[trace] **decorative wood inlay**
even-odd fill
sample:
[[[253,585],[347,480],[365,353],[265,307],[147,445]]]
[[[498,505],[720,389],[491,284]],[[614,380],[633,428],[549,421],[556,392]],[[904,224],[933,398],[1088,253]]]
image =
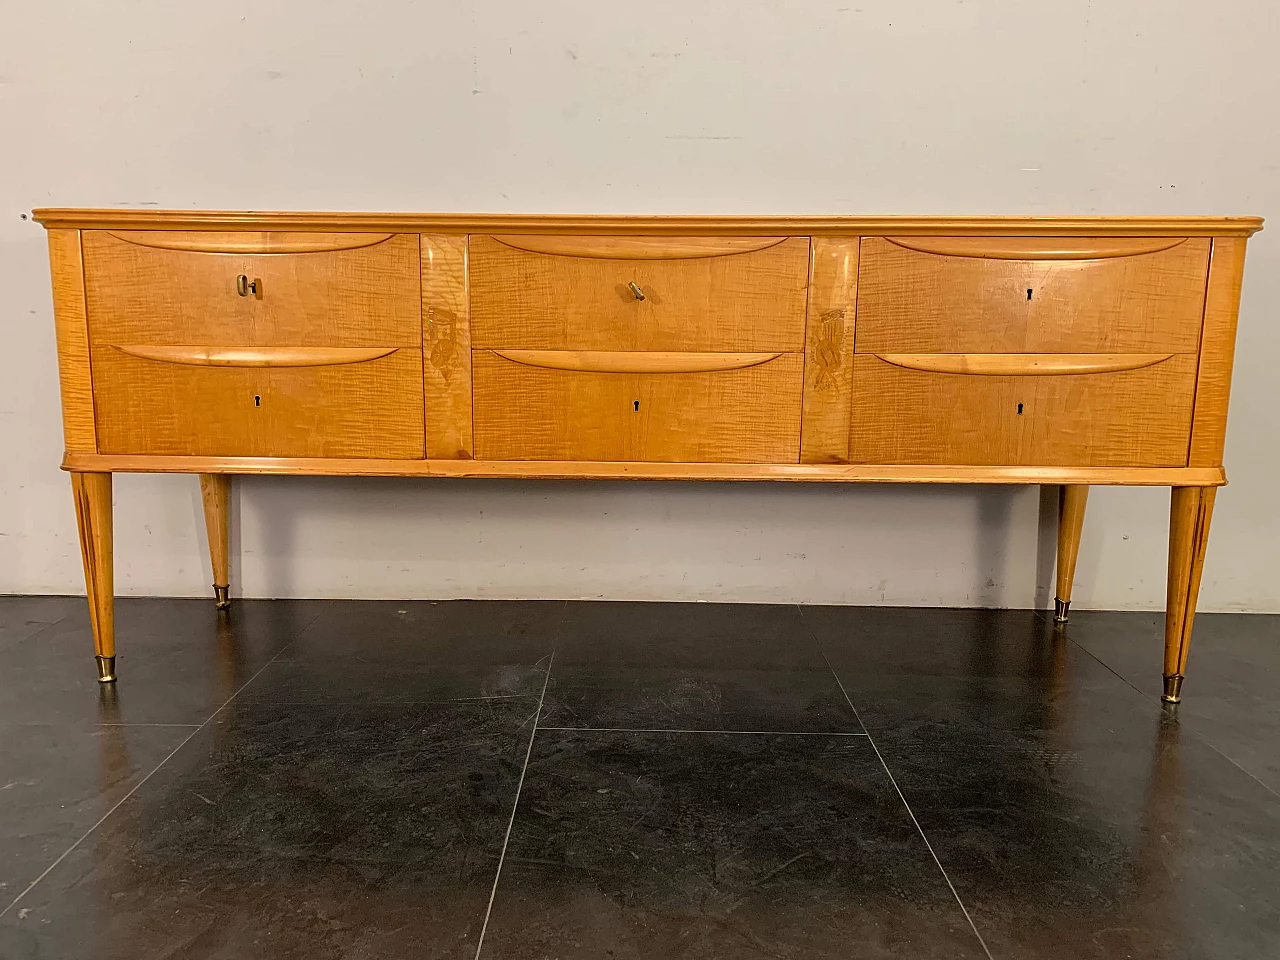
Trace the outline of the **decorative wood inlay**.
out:
[[[161,249],[206,253],[277,254],[328,252],[369,247],[390,240],[392,233],[342,233],[312,234],[269,232],[194,233],[183,231],[143,231],[108,231],[112,237],[136,245]]]
[[[379,359],[396,352],[399,347],[237,347],[128,345],[112,344],[114,348],[122,353],[139,358],[184,365],[227,367],[306,367],[351,364]]]
[[[427,456],[448,459],[469,459],[473,456],[470,303],[468,284],[469,237],[423,234],[420,239],[421,249],[424,379],[424,395]]]
[[[1138,369],[1169,360],[1175,354],[1156,354],[872,354],[885,362],[908,369],[939,373],[991,376],[1040,376],[1106,373]]]
[[[767,463],[520,461],[262,457],[111,455],[66,453],[62,468],[73,471],[303,475],[471,477],[481,478],[528,477],[549,479],[616,478],[664,480],[775,480],[856,483],[1094,484],[1152,486],[1221,486],[1227,482],[1222,467],[1095,467]]]
[[[643,373],[652,374],[710,372],[740,369],[758,365],[778,358],[783,352],[757,353],[711,353],[612,351],[499,350],[493,350],[495,354],[508,360],[529,366],[560,370],[605,373]]]
[[[860,238],[818,238],[811,241],[802,414],[801,463],[846,463],[849,458],[850,418]]]
[[[1185,241],[1181,238],[1140,238],[1098,237],[1094,238],[988,237],[961,236],[957,237],[885,237],[889,242],[919,252],[947,256],[1016,260],[1082,260],[1132,256],[1164,251]]]
[[[733,237],[686,237],[570,236],[561,235],[529,236],[495,235],[492,239],[507,246],[533,253],[595,259],[661,260],[668,259],[691,259],[747,253],[765,249],[785,241],[786,237],[745,238]]]

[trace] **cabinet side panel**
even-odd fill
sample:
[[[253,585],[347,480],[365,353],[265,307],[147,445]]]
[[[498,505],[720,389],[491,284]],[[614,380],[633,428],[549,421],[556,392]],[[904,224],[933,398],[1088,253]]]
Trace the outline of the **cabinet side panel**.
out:
[[[424,383],[426,454],[429,459],[469,459],[473,458],[471,347],[468,277],[468,238],[459,236],[421,235]]]
[[[802,434],[800,461],[804,463],[847,463],[849,458],[850,418],[855,312],[858,272],[859,238],[813,238],[811,254],[811,269],[806,330]]]
[[[97,450],[80,230],[73,229],[53,229],[48,231],[48,239],[66,451],[78,453],[93,453]]]
[[[1188,466],[1219,466],[1222,461],[1239,304],[1245,255],[1246,239],[1241,237],[1218,237],[1213,240],[1211,253],[1200,348],[1200,358]]]

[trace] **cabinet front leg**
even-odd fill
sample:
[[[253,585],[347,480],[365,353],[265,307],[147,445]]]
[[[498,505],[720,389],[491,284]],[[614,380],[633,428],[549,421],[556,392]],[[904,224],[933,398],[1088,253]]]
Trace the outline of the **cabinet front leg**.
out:
[[[1185,670],[1213,508],[1217,487],[1173,487],[1171,493],[1170,543],[1165,639],[1163,700],[1170,703],[1178,703]]]
[[[1058,524],[1055,605],[1055,622],[1067,622],[1089,488],[1085,485],[1064,485],[1060,487],[1059,502],[1060,508]]]
[[[112,479],[109,473],[73,473],[71,477],[94,641],[99,680],[104,683],[115,682],[113,546]]]
[[[208,540],[210,549],[216,607],[223,610],[229,607],[228,547],[229,543],[228,524],[231,478],[224,474],[200,474],[200,481]]]

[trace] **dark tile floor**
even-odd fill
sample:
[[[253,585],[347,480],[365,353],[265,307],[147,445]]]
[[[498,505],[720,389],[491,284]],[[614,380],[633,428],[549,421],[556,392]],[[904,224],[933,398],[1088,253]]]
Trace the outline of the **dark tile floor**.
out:
[[[119,685],[96,684],[83,599],[0,597],[0,959],[148,958],[735,958],[1275,958],[1280,942],[1280,617],[1200,616],[1183,706],[1174,714],[1158,703],[1161,621],[1154,615],[1077,612],[1064,634],[1037,612],[680,604],[469,602],[236,602],[228,617],[195,600],[119,601]]]

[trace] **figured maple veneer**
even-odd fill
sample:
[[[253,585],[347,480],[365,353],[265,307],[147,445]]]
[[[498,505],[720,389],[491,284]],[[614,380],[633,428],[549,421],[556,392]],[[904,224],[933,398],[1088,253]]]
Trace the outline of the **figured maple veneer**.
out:
[[[67,468],[71,470],[101,680],[113,680],[111,472],[200,473],[217,600],[228,603],[227,522],[231,474],[1060,484],[1055,618],[1066,621],[1089,484],[1172,485],[1164,696],[1179,698],[1216,485],[1225,483],[1222,453],[1246,240],[1262,223],[1254,218],[746,218],[274,213],[128,210],[40,210],[35,217],[48,228]]]
[[[866,238],[861,242],[856,349],[861,353],[974,353],[1033,352],[1068,353],[1194,353],[1198,352],[1210,242],[1201,237],[1175,242],[1080,238],[1070,245],[1065,238],[1002,238],[994,243],[986,238]],[[1073,252],[1081,259],[1063,258]]]
[[[474,347],[574,350],[753,351],[801,352],[803,348],[809,244],[804,238],[753,238],[745,246],[736,238],[650,238],[566,237],[551,245],[541,238],[504,240],[489,236],[470,237],[471,328]]]
[[[851,460],[862,463],[1095,466],[1169,466],[1186,464],[1196,372],[1196,356],[1174,355],[1158,362],[1112,372],[1014,376],[971,374],[914,369],[872,355],[858,354],[854,359]]]
[[[354,246],[349,234],[293,236],[264,233],[251,245],[225,234],[191,236],[186,247],[170,233],[160,247],[148,231],[85,231],[84,258],[90,338],[96,352],[102,344],[334,346],[380,346],[421,347],[420,268],[418,235],[374,237],[374,242]],[[238,296],[235,282],[241,274],[257,283],[255,294]]]
[[[97,350],[93,362],[98,417],[98,447],[100,453],[189,456],[355,457],[420,458],[424,455],[422,358],[420,349],[394,348],[385,356],[359,362],[319,363],[305,366],[201,365],[142,357],[111,348]]]
[[[667,358],[665,370],[650,362],[647,373],[600,372],[599,357],[582,366],[581,357],[567,358],[563,364],[519,362],[493,351],[476,350],[472,363],[475,391],[474,425],[476,457],[499,460],[665,461],[670,462],[795,462],[798,457],[802,356],[784,353],[774,359],[724,368],[722,357],[675,356]],[[701,363],[704,372],[687,372]]]

